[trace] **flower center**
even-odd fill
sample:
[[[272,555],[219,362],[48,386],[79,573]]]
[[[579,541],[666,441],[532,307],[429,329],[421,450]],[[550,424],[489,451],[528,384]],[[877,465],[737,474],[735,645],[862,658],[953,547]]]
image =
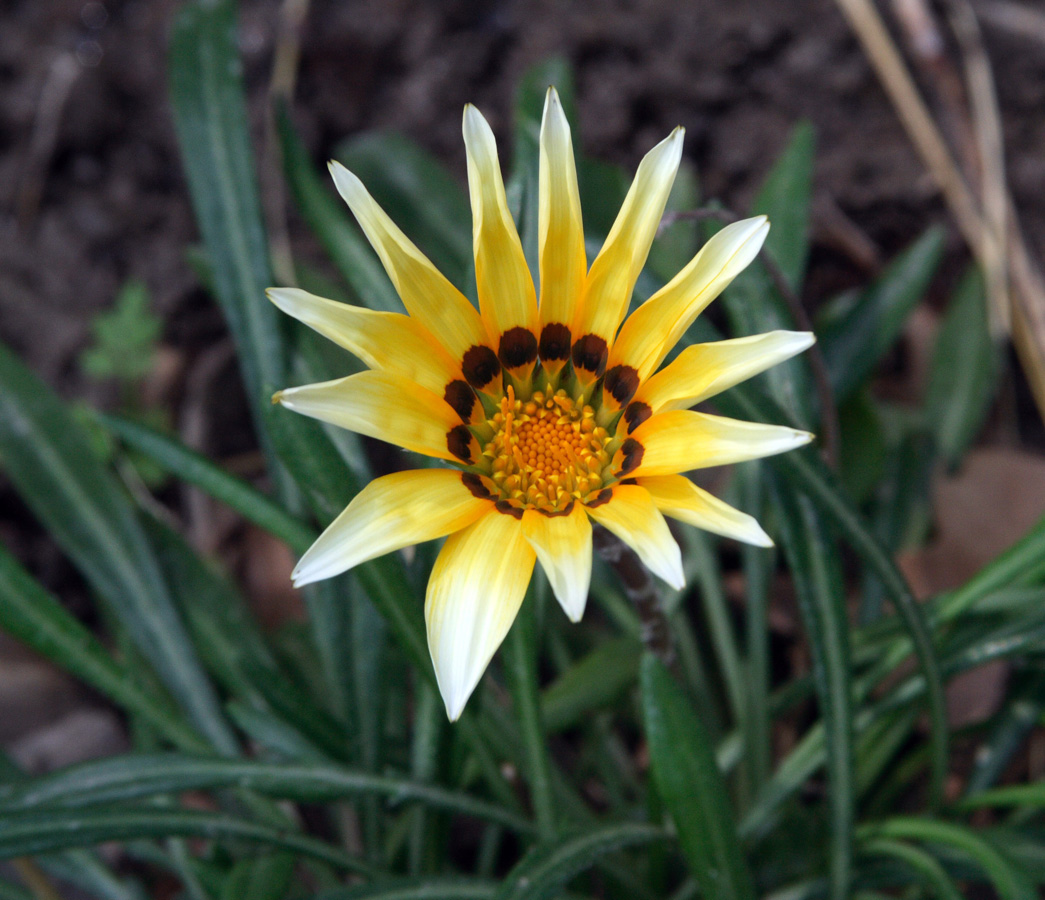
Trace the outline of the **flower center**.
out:
[[[527,400],[517,399],[510,385],[498,411],[487,421],[494,434],[483,449],[483,462],[489,464],[489,474],[501,499],[520,509],[533,508],[547,512],[563,512],[573,500],[584,502],[613,480],[609,468],[613,457],[607,448],[609,436],[605,428],[597,425],[592,407],[579,404],[562,389],[552,393],[537,391]]]

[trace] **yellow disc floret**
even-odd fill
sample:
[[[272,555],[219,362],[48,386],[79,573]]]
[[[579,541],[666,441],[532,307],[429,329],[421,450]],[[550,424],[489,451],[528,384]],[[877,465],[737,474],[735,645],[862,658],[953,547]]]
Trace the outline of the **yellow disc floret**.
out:
[[[487,424],[494,434],[483,449],[481,466],[496,486],[496,495],[516,509],[532,508],[551,513],[564,511],[574,501],[585,502],[596,497],[611,478],[609,472],[612,454],[607,446],[611,440],[607,430],[597,424],[593,408],[575,400],[564,391],[535,391],[529,399],[517,399],[510,385],[498,408]]]

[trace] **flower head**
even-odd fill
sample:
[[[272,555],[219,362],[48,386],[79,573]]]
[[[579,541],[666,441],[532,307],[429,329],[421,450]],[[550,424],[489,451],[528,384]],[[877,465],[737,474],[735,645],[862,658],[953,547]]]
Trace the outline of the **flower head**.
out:
[[[297,586],[336,575],[372,558],[423,541],[448,536],[430,575],[425,606],[429,647],[448,716],[456,720],[519,609],[537,559],[563,609],[574,622],[583,615],[591,574],[593,520],[630,545],[653,572],[676,588],[684,585],[680,553],[664,515],[743,541],[766,546],[771,542],[755,521],[697,487],[680,472],[780,453],[809,441],[811,435],[790,428],[737,421],[689,410],[691,406],[809,347],[810,333],[781,332],[688,347],[663,369],[660,364],[694,319],[758,253],[770,226],[763,216],[722,228],[680,273],[622,322],[658,226],[681,158],[683,131],[680,127],[643,158],[622,208],[599,254],[588,268],[570,130],[554,88],[547,97],[539,140],[539,299],[507,204],[494,137],[484,117],[472,106],[465,107],[464,124],[479,306],[478,312],[381,210],[356,177],[337,163],[330,165],[334,181],[380,258],[409,314],[376,312],[323,299],[295,289],[271,289],[272,302],[361,358],[370,370],[338,380],[283,390],[275,399],[294,410],[444,461],[450,466],[403,471],[376,479],[365,487],[304,555],[292,575]]]

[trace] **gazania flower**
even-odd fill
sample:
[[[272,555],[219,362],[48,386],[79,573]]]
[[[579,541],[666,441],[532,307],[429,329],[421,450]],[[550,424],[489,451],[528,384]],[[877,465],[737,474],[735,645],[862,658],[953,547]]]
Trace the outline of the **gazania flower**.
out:
[[[370,370],[331,382],[286,389],[274,398],[293,410],[446,462],[448,466],[403,471],[371,481],[308,550],[292,573],[296,586],[337,575],[367,560],[413,544],[448,536],[431,573],[425,603],[428,643],[449,719],[456,720],[520,608],[535,562],[539,560],[564,611],[574,622],[582,617],[590,584],[593,520],[630,545],[653,572],[675,588],[684,585],[680,551],[665,522],[666,515],[742,541],[767,546],[771,541],[753,519],[703,491],[680,472],[777,454],[810,441],[810,434],[785,427],[743,422],[692,411],[689,407],[807,348],[814,338],[806,333],[780,332],[689,347],[659,372],[663,360],[700,311],[756,256],[770,227],[763,216],[722,229],[678,275],[621,323],[658,226],[680,161],[684,130],[678,128],[644,157],[612,229],[589,269],[569,127],[554,89],[548,91],[541,129],[539,167],[539,300],[506,199],[493,132],[475,107],[466,106],[463,126],[473,221],[478,310],[444,277],[378,206],[355,175],[333,162],[333,180],[373,246],[409,314],[369,311],[287,288],[269,291],[273,303],[358,356]]]

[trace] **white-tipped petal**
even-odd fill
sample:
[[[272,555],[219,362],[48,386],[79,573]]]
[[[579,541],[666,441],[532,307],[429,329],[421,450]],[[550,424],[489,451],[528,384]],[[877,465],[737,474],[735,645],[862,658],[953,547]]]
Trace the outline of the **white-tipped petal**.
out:
[[[812,332],[775,331],[759,335],[690,346],[684,350],[667,366],[655,374],[640,387],[635,399],[647,403],[653,412],[691,407],[808,349],[816,341]]]
[[[684,131],[680,126],[648,153],[641,162],[621,209],[599,254],[593,262],[586,279],[581,304],[573,332],[575,340],[592,332],[610,344],[626,311],[636,281],[645,263],[664,210],[681,159]]]
[[[638,484],[649,492],[655,505],[663,514],[711,532],[757,546],[766,547],[772,546],[773,542],[754,518],[732,507],[700,488],[683,475],[665,475],[638,479]]]
[[[367,484],[301,558],[292,575],[293,583],[298,587],[343,573],[361,563],[401,548],[441,537],[466,527],[492,508],[489,500],[479,499],[463,484],[461,472],[450,469],[424,469],[399,472],[379,478]]]
[[[577,310],[587,270],[580,200],[570,127],[555,89],[549,87],[542,118],[539,159],[539,200],[538,233],[540,288],[539,318],[541,326],[556,323],[571,327]]]
[[[470,103],[464,110],[463,129],[467,160],[468,179],[473,219],[473,246],[480,311],[495,350],[503,333],[514,327],[523,327],[533,331],[537,323],[537,304],[535,291],[515,224],[508,209],[494,135],[485,119]]]
[[[769,231],[769,223],[764,215],[730,224],[714,235],[683,270],[633,313],[624,324],[613,346],[608,367],[620,364],[632,366],[638,371],[640,379],[644,379],[657,368],[700,312],[721,293],[739,273],[745,269],[759,252]]]
[[[581,619],[586,605],[590,583],[592,566],[592,530],[590,522],[582,506],[577,502],[569,514],[548,517],[534,510],[528,510],[523,514],[522,524],[524,536],[533,548],[550,583],[555,597],[570,620],[576,622]]]
[[[337,380],[285,389],[275,395],[274,400],[295,411],[368,436],[429,456],[459,462],[465,460],[449,448],[448,439],[454,429],[463,428],[459,415],[441,397],[403,377],[375,371],[366,371]]]
[[[512,516],[493,511],[448,538],[435,563],[428,585],[425,607],[428,642],[438,684],[450,721],[458,718],[494,653],[502,642],[517,614],[532,574],[536,554],[524,537],[520,523]]]
[[[788,427],[747,422],[685,410],[674,410],[654,415],[635,430],[631,437],[641,445],[643,453],[636,469],[630,473],[633,477],[675,474],[701,468],[732,463],[775,455],[809,443],[814,435]]]
[[[337,189],[352,211],[377,254],[409,313],[430,331],[455,359],[460,359],[471,347],[487,343],[485,329],[479,316],[463,294],[449,282],[406,236],[373,199],[356,176],[337,162],[332,162],[329,167]]]
[[[450,381],[461,378],[460,367],[425,328],[417,321],[403,314],[371,310],[323,298],[295,288],[271,288],[265,293],[276,306],[360,358],[368,367],[404,377],[437,394],[441,394]]]
[[[611,500],[601,505],[587,508],[588,514],[633,549],[646,567],[674,588],[681,589],[685,583],[679,546],[671,534],[662,514],[656,507],[648,491],[639,485],[618,484],[612,488]]]

